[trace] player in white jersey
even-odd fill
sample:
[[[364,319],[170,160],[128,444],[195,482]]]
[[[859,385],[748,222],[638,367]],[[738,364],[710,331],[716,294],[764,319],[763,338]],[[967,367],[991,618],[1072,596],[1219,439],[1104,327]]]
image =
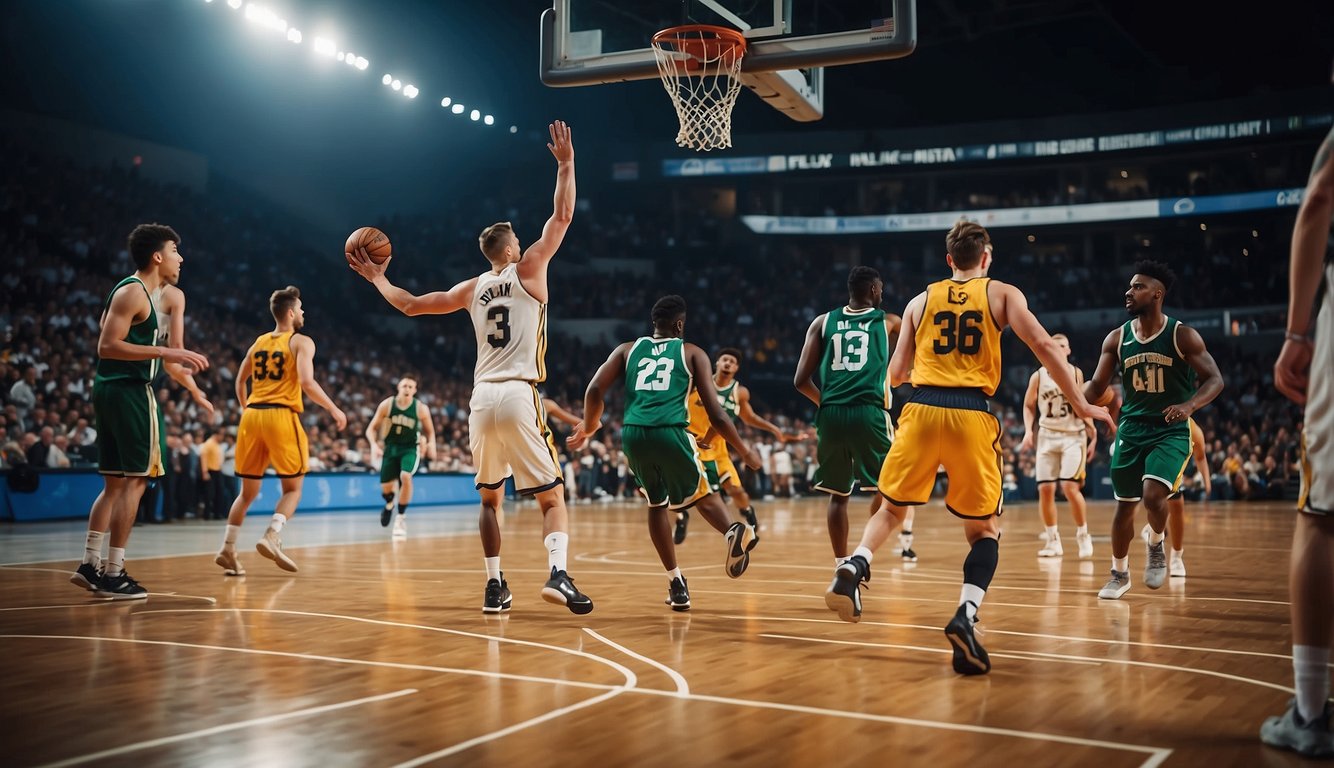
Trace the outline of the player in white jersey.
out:
[[[1334,757],[1334,735],[1331,731],[1330,677],[1329,666],[1334,629],[1330,606],[1334,604],[1334,255],[1327,244],[1334,218],[1334,130],[1330,131],[1318,150],[1292,235],[1287,329],[1284,344],[1274,369],[1275,386],[1295,403],[1305,404],[1305,427],[1302,438],[1302,483],[1290,565],[1290,591],[1295,695],[1284,715],[1267,719],[1260,731],[1263,743],[1314,757]]]
[[[1058,531],[1055,493],[1058,482],[1068,502],[1076,525],[1076,538],[1079,558],[1092,558],[1092,541],[1087,529],[1086,506],[1082,491],[1087,461],[1091,460],[1095,452],[1096,432],[1091,419],[1081,419],[1076,414],[1047,369],[1043,367],[1031,375],[1024,403],[1025,435],[1019,447],[1021,451],[1033,450],[1035,413],[1038,427],[1035,459],[1040,511],[1045,528],[1046,544],[1039,552],[1039,557],[1063,557],[1063,548]],[[1060,333],[1051,335],[1068,360],[1070,349],[1067,337]],[[1079,368],[1067,362],[1077,384],[1082,385],[1085,378]]]
[[[508,611],[513,600],[499,566],[501,537],[498,519],[506,480],[513,477],[518,493],[535,496],[544,515],[544,535],[549,557],[550,577],[542,591],[543,600],[564,605],[576,615],[592,611],[593,601],[577,590],[567,573],[568,515],[562,492],[563,475],[536,384],[545,380],[546,322],[548,266],[569,227],[575,207],[574,151],[569,126],[558,120],[549,127],[551,142],[547,146],[558,163],[553,213],[539,239],[523,251],[509,221],[495,224],[483,230],[478,242],[492,269],[445,291],[416,296],[391,284],[384,274],[391,259],[375,265],[363,249],[347,255],[349,266],[375,285],[388,302],[407,315],[444,314],[467,309],[474,326],[478,351],[469,421],[470,446],[477,469],[476,485],[481,497],[480,529],[488,576],[483,611],[489,613]]]

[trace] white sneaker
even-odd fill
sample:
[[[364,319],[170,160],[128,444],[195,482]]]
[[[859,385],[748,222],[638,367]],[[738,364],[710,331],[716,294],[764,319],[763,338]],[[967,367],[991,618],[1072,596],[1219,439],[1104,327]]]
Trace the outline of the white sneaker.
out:
[[[1048,541],[1047,546],[1040,550],[1038,554],[1039,557],[1048,558],[1063,557],[1063,546],[1060,537],[1056,536]]]
[[[396,515],[394,520],[391,534],[393,538],[406,538],[407,534],[405,515],[401,514]]]
[[[1116,571],[1114,568],[1111,572],[1111,578],[1098,594],[1099,599],[1113,600],[1118,599],[1130,589],[1130,580],[1128,571]]]
[[[1182,578],[1186,577],[1186,569],[1183,556],[1174,551],[1170,557],[1169,576]]]
[[[256,544],[256,549],[260,554],[276,563],[281,569],[291,572],[297,572],[298,568],[294,561],[283,552],[281,540],[279,534],[270,528]]]
[[[224,545],[215,558],[215,564],[223,568],[225,576],[244,576],[246,572],[240,563],[235,550],[234,546]]]
[[[1093,549],[1092,538],[1090,534],[1086,533],[1081,534],[1077,533],[1076,539],[1078,550],[1078,557],[1081,559],[1090,559],[1093,555]]]

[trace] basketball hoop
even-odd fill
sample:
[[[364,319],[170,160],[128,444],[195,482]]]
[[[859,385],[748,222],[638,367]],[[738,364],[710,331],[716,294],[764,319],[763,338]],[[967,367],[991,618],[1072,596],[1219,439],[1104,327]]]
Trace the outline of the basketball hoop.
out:
[[[653,35],[652,46],[662,83],[671,98],[681,126],[675,140],[678,146],[704,151],[731,147],[731,114],[740,90],[740,71],[747,44],[743,35],[736,30],[710,25],[687,25],[665,29]]]

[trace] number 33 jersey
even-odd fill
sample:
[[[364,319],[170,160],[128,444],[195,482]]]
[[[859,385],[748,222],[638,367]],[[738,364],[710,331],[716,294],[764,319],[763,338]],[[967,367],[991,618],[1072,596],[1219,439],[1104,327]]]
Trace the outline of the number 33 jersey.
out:
[[[476,337],[478,350],[474,382],[497,382],[515,380],[542,382],[546,378],[545,355],[547,346],[546,305],[533,297],[525,290],[517,274],[517,265],[512,263],[498,273],[488,272],[482,274],[477,280],[469,310]]]
[[[916,347],[911,382],[915,386],[981,389],[988,397],[995,394],[1001,374],[1001,330],[990,310],[987,292],[990,278],[981,277],[963,281],[948,279],[928,285],[922,316],[918,322],[915,334]]]
[[[291,349],[290,341],[294,333],[289,331],[281,333],[266,333],[257,338],[250,350],[251,376],[251,391],[247,402],[250,406],[264,404],[282,406],[299,413],[304,409],[295,353]]]
[[[872,405],[888,410],[892,404],[892,395],[888,380],[888,368],[890,353],[884,311],[878,308],[853,309],[845,307],[827,312],[822,330],[823,351],[820,369],[821,406],[838,405]]]

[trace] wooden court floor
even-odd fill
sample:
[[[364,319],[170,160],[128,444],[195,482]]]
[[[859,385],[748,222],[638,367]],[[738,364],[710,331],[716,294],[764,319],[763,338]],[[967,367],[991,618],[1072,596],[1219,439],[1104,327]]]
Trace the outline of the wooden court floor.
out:
[[[513,613],[496,618],[480,613],[484,576],[472,509],[412,510],[412,537],[391,543],[373,513],[298,517],[284,536],[302,571],[291,576],[244,549],[245,578],[226,578],[211,560],[218,523],[137,528],[131,543],[130,573],[158,594],[134,603],[93,601],[66,582],[73,559],[16,562],[14,542],[32,528],[11,525],[0,531],[0,718],[6,724],[2,765],[479,766],[915,765],[946,766],[1285,766],[1304,762],[1258,744],[1262,718],[1281,712],[1292,690],[1286,571],[1293,517],[1289,505],[1190,505],[1186,553],[1189,576],[1153,592],[1142,586],[1143,546],[1131,546],[1132,590],[1118,602],[1095,598],[1109,568],[1110,503],[1092,505],[1095,559],[1078,561],[1064,508],[1065,559],[1039,562],[1036,508],[1021,504],[1008,508],[999,569],[980,614],[994,672],[978,679],[954,675],[942,629],[955,609],[966,546],[957,522],[938,503],[919,510],[915,528],[918,563],[906,566],[889,545],[876,556],[861,624],[843,624],[822,603],[833,570],[821,499],[760,502],[762,540],[741,580],[725,577],[723,540],[696,517],[679,553],[695,607],[683,615],[665,607],[666,582],[647,536],[641,507],[616,503],[573,507],[570,572],[597,607],[583,618],[540,600],[546,556],[535,506],[511,508],[505,521],[504,569],[514,595]],[[59,539],[69,555],[80,548],[82,525],[68,524]],[[357,537],[327,535],[337,519],[355,521]],[[135,548],[167,552],[178,539],[180,554],[134,559]],[[252,517],[241,536],[251,546],[265,523]]]

